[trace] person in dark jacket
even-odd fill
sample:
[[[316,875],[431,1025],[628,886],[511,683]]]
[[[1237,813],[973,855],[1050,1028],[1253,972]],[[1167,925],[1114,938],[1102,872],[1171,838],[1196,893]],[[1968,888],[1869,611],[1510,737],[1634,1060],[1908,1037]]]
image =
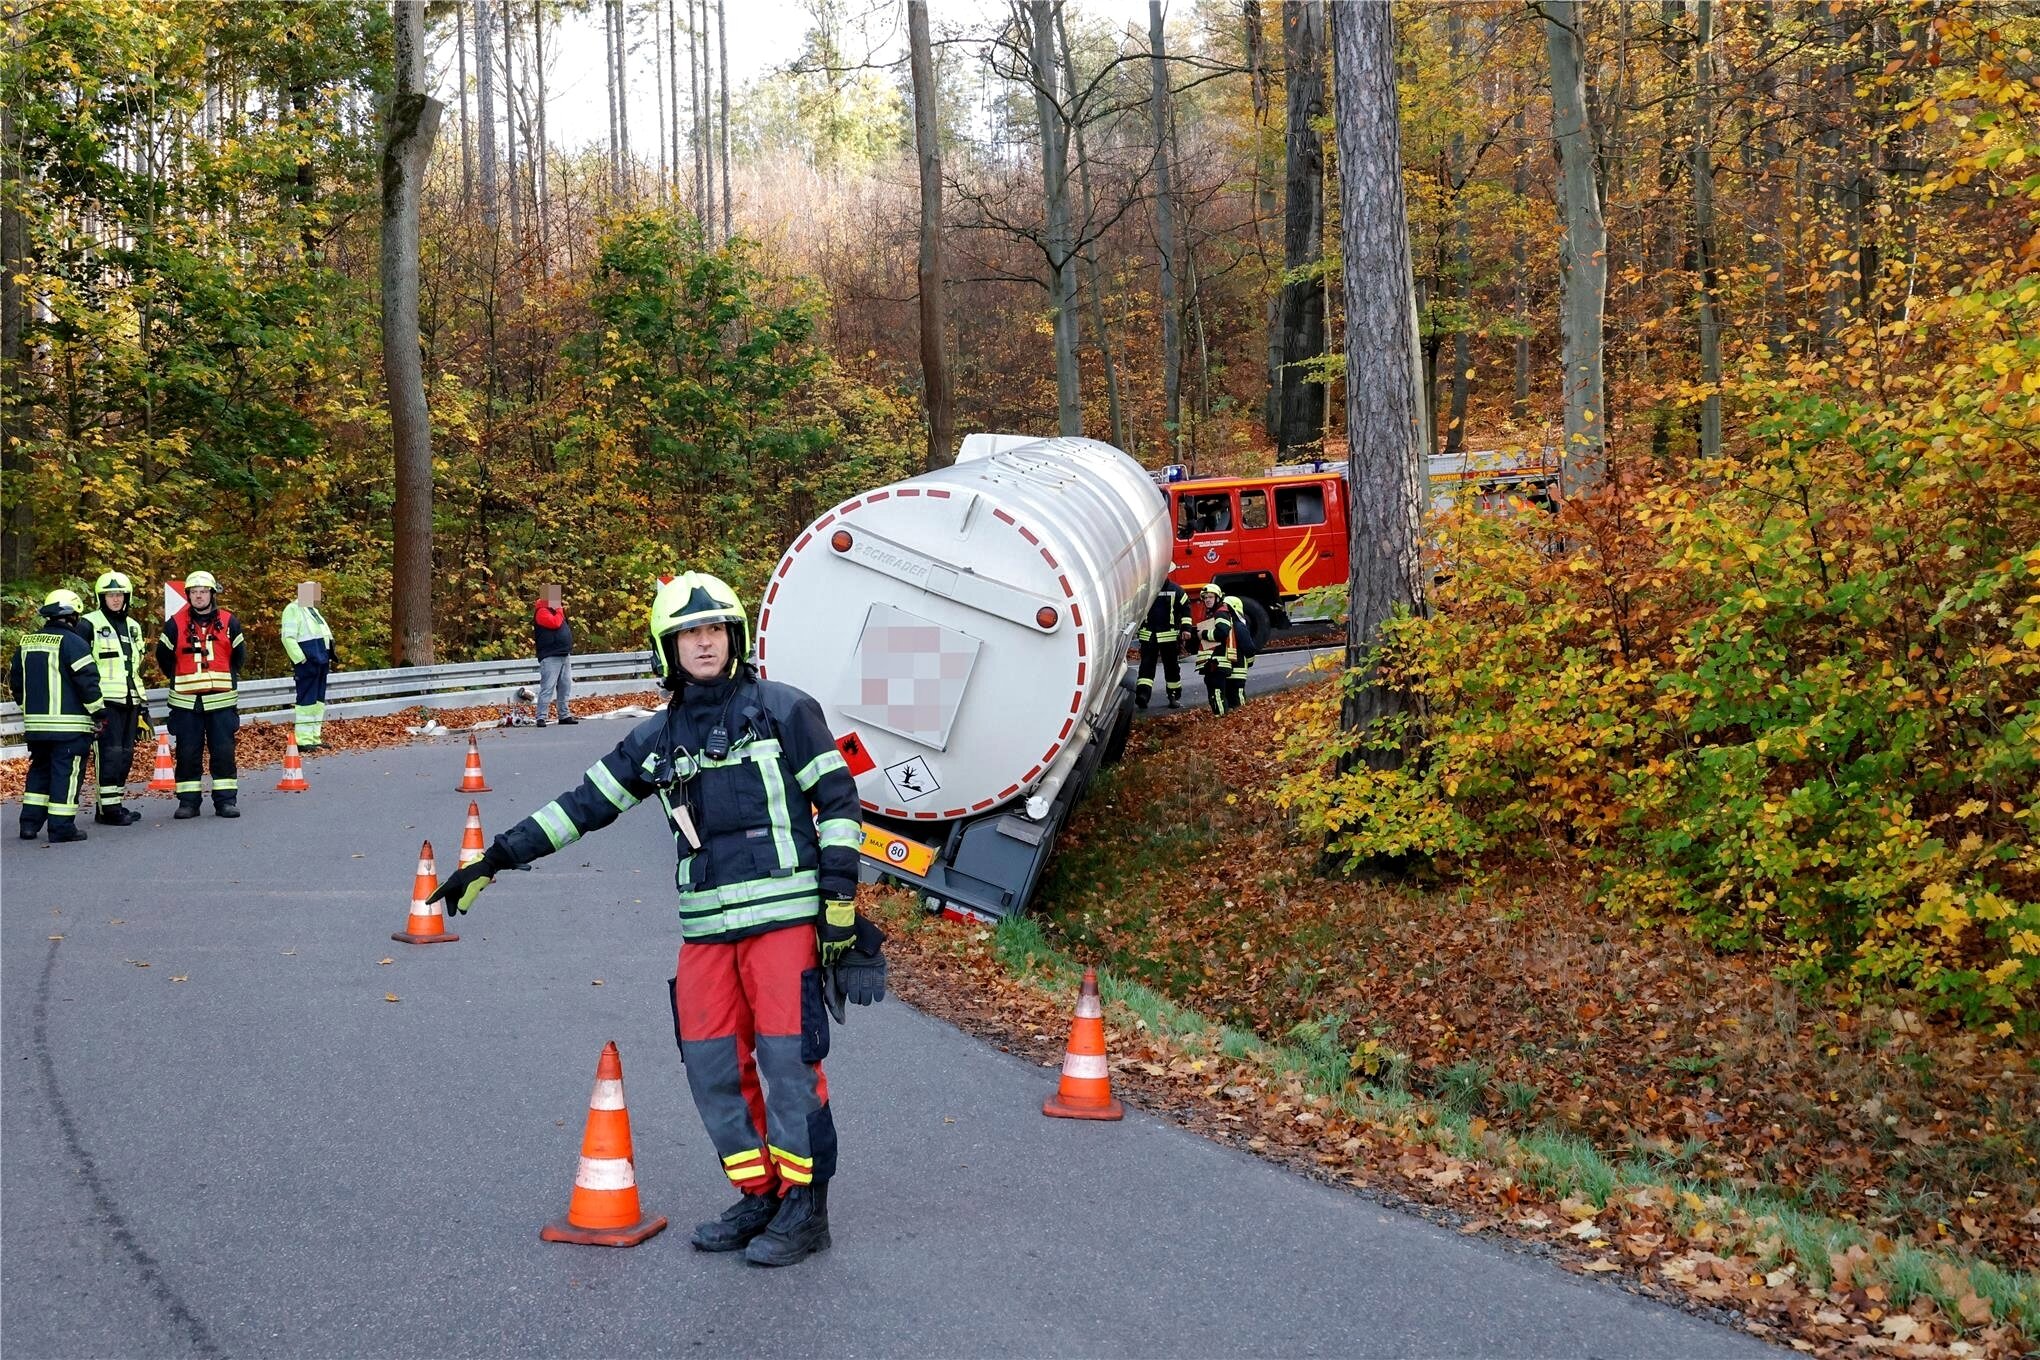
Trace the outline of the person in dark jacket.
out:
[[[434,896],[456,915],[467,910],[498,871],[522,867],[608,825],[639,802],[657,796],[675,840],[681,935],[672,1004],[690,1088],[722,1169],[742,1196],[727,1212],[696,1227],[692,1243],[706,1252],[743,1251],[755,1265],[791,1265],[830,1245],[826,1190],[837,1165],[837,1138],[821,1063],[828,1049],[829,988],[856,957],[875,957],[883,936],[853,909],[862,834],[857,788],[816,701],[797,688],[760,679],[748,661],[748,619],[734,592],[716,577],[689,572],[659,586],[649,617],[654,663],[673,696],[662,713],[640,723],[573,788],[496,838],[479,861],[453,874]],[[835,986],[838,998],[867,1004],[883,995],[882,983],[873,993]]]
[[[1180,708],[1182,689],[1180,657],[1184,639],[1195,635],[1189,598],[1173,580],[1165,580],[1162,589],[1155,598],[1138,633],[1139,663],[1136,691],[1136,706],[1144,710],[1151,700],[1157,660],[1161,663],[1165,678],[1168,708]]]
[[[537,727],[545,727],[548,704],[553,705],[561,725],[573,725],[580,721],[570,712],[572,630],[557,586],[550,586],[534,606],[534,642],[540,666],[540,684],[537,703]]]
[[[104,725],[104,704],[89,636],[82,625],[82,602],[73,590],[52,590],[41,607],[42,629],[22,636],[9,667],[9,684],[22,713],[30,760],[18,829],[21,839],[34,839],[47,825],[50,844],[86,840],[87,833],[75,825],[85,761],[96,734]]]

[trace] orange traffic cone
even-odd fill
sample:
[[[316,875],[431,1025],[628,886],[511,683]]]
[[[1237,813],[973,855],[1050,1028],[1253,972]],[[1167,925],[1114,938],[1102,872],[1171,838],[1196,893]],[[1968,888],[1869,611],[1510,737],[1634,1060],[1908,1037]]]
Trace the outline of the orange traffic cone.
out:
[[[164,729],[158,729],[154,772],[146,790],[153,793],[175,793],[176,784],[169,733]]]
[[[1043,1114],[1055,1117],[1101,1120],[1120,1120],[1125,1108],[1111,1093],[1102,1011],[1095,970],[1087,966],[1067,1046],[1058,1091],[1044,1103]]]
[[[478,805],[471,800],[469,807],[457,868],[464,868],[484,857],[485,849]]]
[[[460,936],[446,932],[446,922],[443,904],[427,900],[439,887],[433,848],[429,840],[422,843],[406,930],[391,934],[394,940],[416,944],[455,942]]]
[[[475,793],[492,791],[484,780],[477,738],[471,732],[463,779],[456,791]]]
[[[276,787],[277,791],[297,792],[310,790],[304,774],[300,754],[295,739],[288,740],[283,766],[282,779]]]
[[[541,1229],[542,1240],[619,1247],[635,1246],[667,1227],[666,1217],[646,1219],[642,1216],[635,1177],[629,1120],[623,1091],[620,1055],[613,1040],[601,1052],[567,1215]]]

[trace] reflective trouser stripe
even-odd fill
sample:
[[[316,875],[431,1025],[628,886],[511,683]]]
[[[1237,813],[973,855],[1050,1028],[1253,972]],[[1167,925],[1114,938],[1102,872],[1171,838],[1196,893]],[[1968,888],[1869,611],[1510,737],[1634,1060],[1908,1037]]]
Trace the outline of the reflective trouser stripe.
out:
[[[50,800],[46,793],[29,793],[24,795],[23,803],[25,807],[48,807]]]

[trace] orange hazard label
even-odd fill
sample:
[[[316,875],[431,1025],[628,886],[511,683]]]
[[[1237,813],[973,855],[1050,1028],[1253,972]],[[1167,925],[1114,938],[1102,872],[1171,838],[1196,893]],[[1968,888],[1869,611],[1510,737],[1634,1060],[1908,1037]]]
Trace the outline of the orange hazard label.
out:
[[[876,768],[875,763],[855,731],[846,734],[837,740],[836,745],[853,777],[858,777]]]

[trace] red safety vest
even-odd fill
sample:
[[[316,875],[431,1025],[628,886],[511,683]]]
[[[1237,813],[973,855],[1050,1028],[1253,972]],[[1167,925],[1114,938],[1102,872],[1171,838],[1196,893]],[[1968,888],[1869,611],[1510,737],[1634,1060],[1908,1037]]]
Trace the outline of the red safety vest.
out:
[[[206,694],[233,690],[231,615],[226,609],[215,609],[210,619],[202,620],[188,610],[172,619],[168,628],[173,640],[174,662],[171,691],[176,694]]]

